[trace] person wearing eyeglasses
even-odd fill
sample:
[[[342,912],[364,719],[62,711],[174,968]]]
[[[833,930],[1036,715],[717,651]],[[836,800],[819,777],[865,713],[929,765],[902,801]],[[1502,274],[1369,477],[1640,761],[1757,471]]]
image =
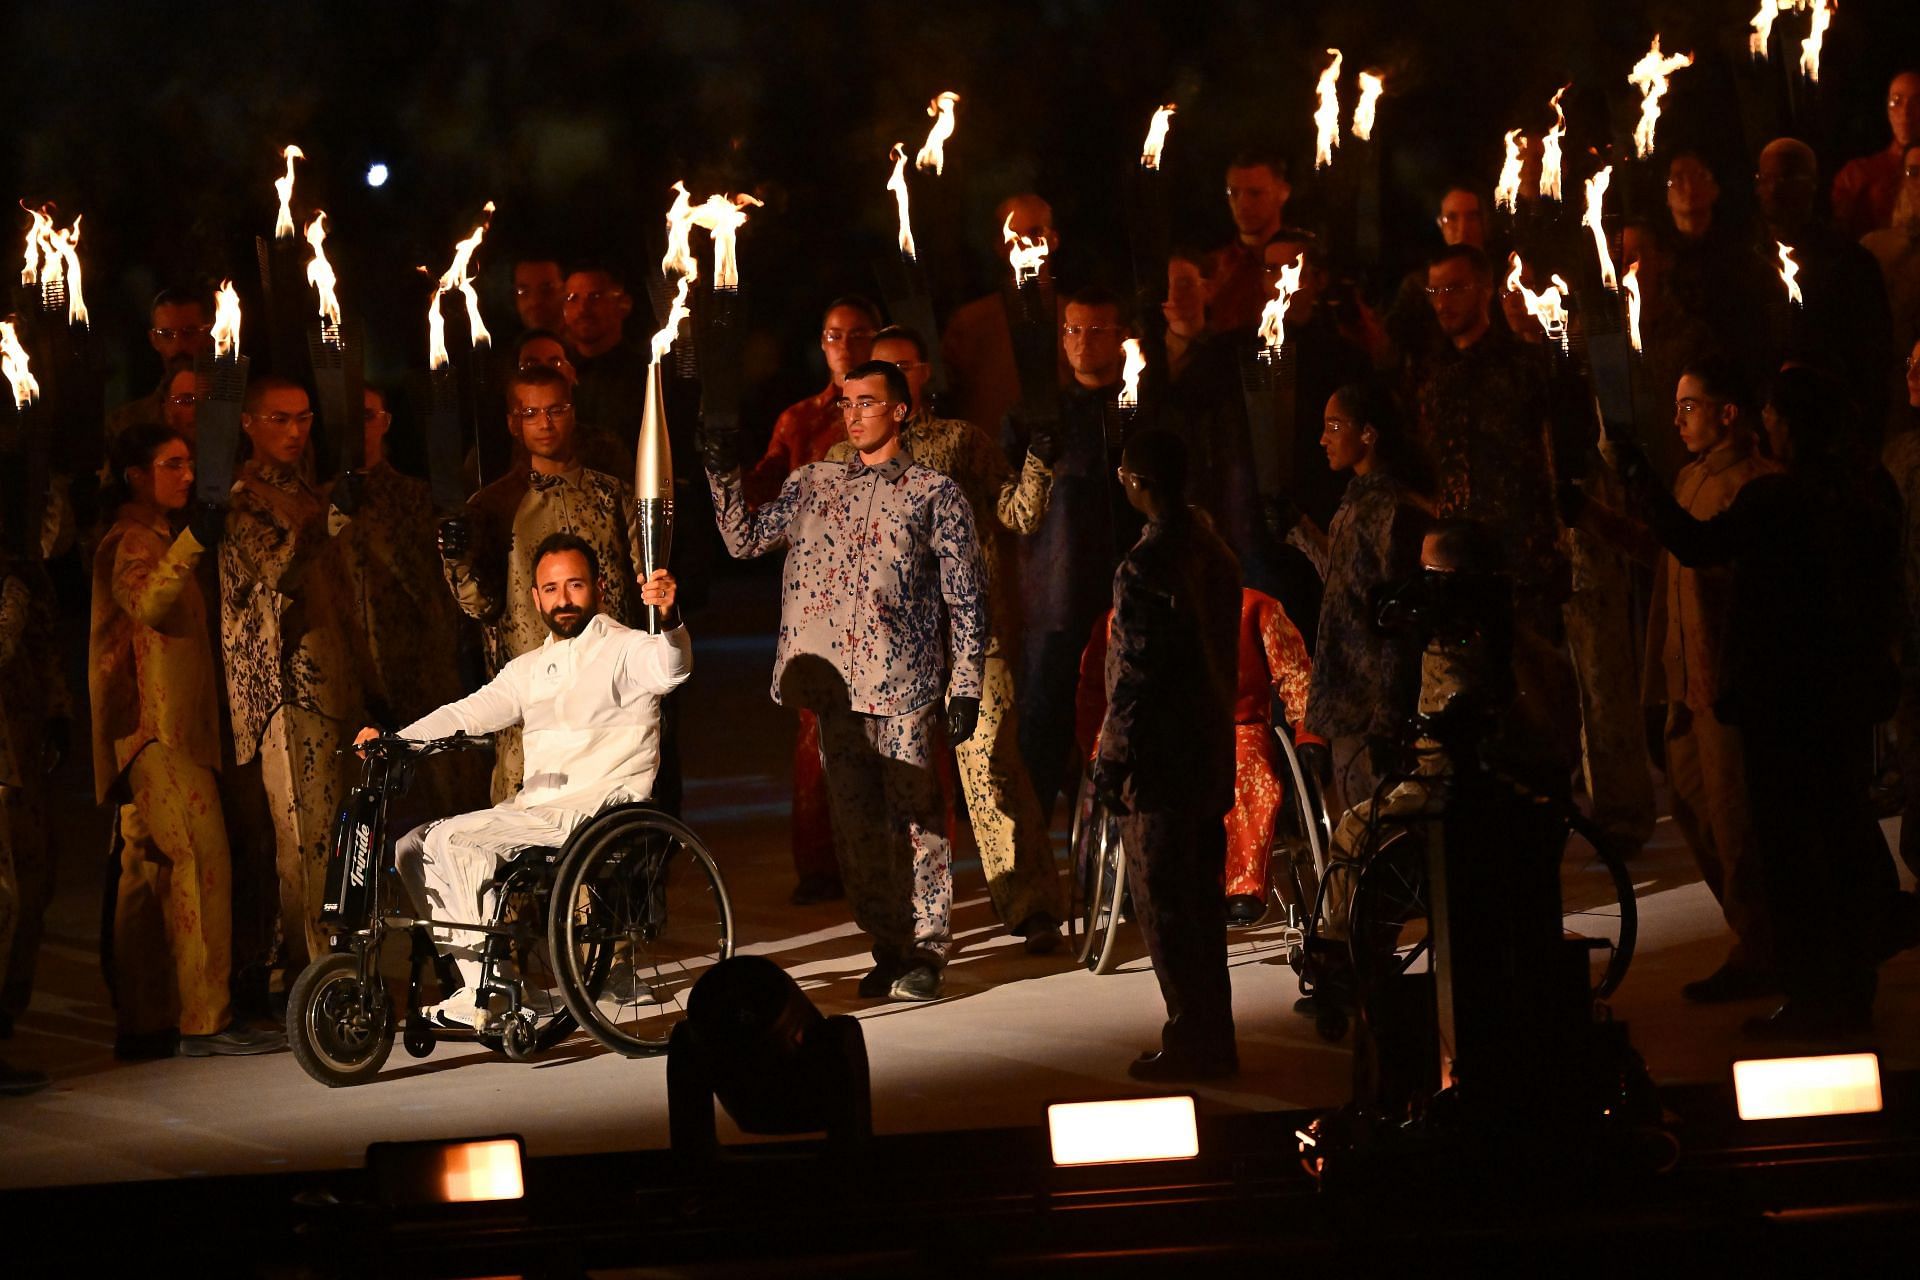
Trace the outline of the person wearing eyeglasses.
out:
[[[937,998],[951,946],[952,866],[938,778],[938,736],[958,747],[977,733],[988,631],[987,591],[972,513],[959,483],[909,458],[899,436],[914,407],[907,375],[895,364],[873,359],[847,371],[841,408],[854,453],[846,461],[812,463],[789,476],[777,497],[755,509],[747,504],[732,433],[703,430],[701,444],[720,534],[730,554],[742,560],[785,549],[781,619],[771,692],[777,704],[808,708],[817,714],[841,878],[857,924],[871,937],[874,967],[857,985],[862,998],[919,1001]]]
[[[822,390],[789,406],[776,419],[764,454],[747,472],[745,482],[748,500],[756,505],[777,496],[788,475],[802,467],[824,459],[830,449],[846,440],[847,434],[838,406],[843,396],[842,383],[848,372],[871,359],[874,335],[883,326],[880,312],[873,302],[857,295],[844,295],[831,300],[822,313],[818,342],[829,380]]]
[[[564,303],[566,295],[566,281],[560,261],[550,257],[528,256],[516,259],[512,271],[516,312],[524,331],[560,332],[564,324]]]
[[[1823,368],[1839,376],[1847,386],[1863,421],[1877,429],[1886,421],[1889,389],[1883,372],[1894,362],[1893,328],[1886,286],[1874,257],[1851,236],[1832,227],[1817,212],[1819,165],[1814,150],[1796,138],[1777,138],[1761,150],[1754,180],[1767,237],[1790,248],[1799,267],[1797,279],[1804,301],[1786,308],[1785,360]]]
[[[106,429],[109,437],[137,423],[166,423],[165,409],[174,378],[183,371],[191,373],[195,357],[211,346],[211,300],[204,290],[175,286],[162,290],[151,303],[147,342],[163,364],[158,385],[147,394],[117,407],[107,416]]]
[[[290,977],[328,949],[318,918],[333,821],[350,785],[346,759],[337,753],[363,718],[363,695],[347,629],[356,613],[345,596],[341,544],[334,536],[357,509],[359,478],[351,473],[325,491],[306,478],[302,464],[315,418],[307,390],[271,373],[250,381],[240,421],[252,452],[231,492],[220,533],[204,508],[195,508],[196,536],[205,545],[219,544],[222,640],[237,767],[256,761],[274,839],[283,962]]]
[[[1234,239],[1214,253],[1209,274],[1214,289],[1207,321],[1214,332],[1249,330],[1257,325],[1272,288],[1263,275],[1264,249],[1285,227],[1285,213],[1291,194],[1286,161],[1276,153],[1248,152],[1233,157],[1226,170],[1225,192],[1235,231]]]
[[[1848,162],[1833,179],[1831,205],[1836,226],[1855,238],[1891,224],[1909,148],[1920,147],[1920,67],[1909,67],[1894,75],[1887,90],[1886,111],[1892,137],[1888,146],[1877,152]]]
[[[991,436],[973,422],[938,416],[925,395],[931,372],[925,340],[914,329],[893,325],[875,335],[872,358],[896,365],[906,376],[913,410],[898,432],[905,457],[955,480],[970,505],[988,592],[988,629],[978,726],[973,736],[955,749],[955,760],[993,905],[1000,918],[1031,954],[1048,954],[1058,947],[1063,906],[1047,829],[1019,752],[1019,729],[1012,658],[1017,645],[1020,602],[1013,535],[1032,533],[1046,512],[1052,489],[1051,446],[1043,433],[1033,439],[1016,472]],[[848,440],[830,449],[826,460],[845,462],[856,453]]]
[[[646,397],[647,368],[651,358],[641,345],[629,340],[625,328],[634,302],[621,279],[608,264],[577,264],[567,276],[562,304],[563,328],[576,372],[572,399],[581,420],[614,436],[629,451],[637,444]]]
[[[526,454],[527,463],[473,494],[466,513],[441,521],[436,534],[444,577],[462,613],[482,624],[489,672],[496,675],[509,661],[543,644],[548,630],[533,599],[530,552],[552,533],[576,534],[593,546],[601,569],[601,609],[624,626],[641,622],[636,579],[621,567],[634,565],[634,503],[628,482],[584,465],[578,451],[578,412],[572,387],[562,373],[540,364],[514,370],[507,380],[508,429]],[[507,803],[522,787],[522,754],[518,729],[497,734],[491,795],[494,804]],[[673,757],[671,798],[677,804],[677,752]],[[663,779],[670,773],[663,759]]]

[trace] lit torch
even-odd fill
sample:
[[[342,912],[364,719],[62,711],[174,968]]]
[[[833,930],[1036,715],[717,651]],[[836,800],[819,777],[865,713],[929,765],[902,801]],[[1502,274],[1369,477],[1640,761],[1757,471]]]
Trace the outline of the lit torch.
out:
[[[238,293],[231,280],[224,280],[217,294],[211,349],[195,357],[197,396],[195,412],[196,500],[215,505],[225,505],[231,488],[241,432],[240,420],[250,361],[239,352],[241,313]]]
[[[1779,257],[1779,275],[1785,289],[1789,302],[1794,305],[1804,305],[1803,293],[1796,281],[1800,268],[1792,253],[1790,247],[1781,242],[1776,241]]]
[[[1540,197],[1558,202],[1562,200],[1562,140],[1565,134],[1566,119],[1560,101],[1570,85],[1561,88],[1553,97],[1550,104],[1556,116],[1556,122],[1543,138],[1539,190]]]
[[[1384,90],[1384,79],[1381,73],[1369,70],[1360,72],[1357,78],[1361,93],[1353,113],[1351,131],[1354,138],[1361,141],[1369,141],[1375,121],[1377,103]]]
[[[1285,344],[1285,316],[1293,296],[1299,289],[1303,272],[1303,255],[1281,268],[1276,285],[1276,294],[1263,308],[1257,335],[1263,344],[1261,356],[1270,363],[1278,363]]]
[[[1158,108],[1153,115],[1143,147],[1140,163],[1144,169],[1156,171],[1160,169],[1161,159],[1172,117],[1176,110],[1176,104],[1169,103]]]
[[[1512,213],[1515,209],[1522,180],[1523,151],[1525,137],[1520,129],[1512,129],[1505,134],[1505,160],[1494,191],[1495,205]]]
[[[931,168],[936,178],[947,171],[947,139],[953,136],[953,109],[960,104],[960,95],[950,89],[927,104],[927,114],[933,117],[933,127],[927,130],[927,139],[920,149],[920,154],[913,158],[914,167],[924,173]]]
[[[41,310],[51,312],[65,309],[69,325],[87,326],[89,318],[82,291],[81,265],[77,253],[82,215],[76,215],[71,225],[63,230],[56,226],[49,213],[52,205],[39,210],[30,209],[21,203],[32,219],[26,238],[22,285],[39,286]]]
[[[1316,170],[1331,164],[1334,149],[1339,145],[1339,108],[1337,84],[1343,58],[1340,50],[1329,47],[1327,51],[1332,60],[1322,73],[1317,84],[1318,106],[1313,116],[1316,127]]]
[[[1661,114],[1659,103],[1669,89],[1668,77],[1675,72],[1692,65],[1694,60],[1693,54],[1662,55],[1659,36],[1655,34],[1649,51],[1633,68],[1628,77],[1630,84],[1642,91],[1641,117],[1635,129],[1634,138],[1637,158],[1646,158],[1654,149],[1656,126]]]
[[[702,204],[692,207],[689,214],[692,224],[706,229],[712,238],[714,249],[714,272],[713,287],[718,290],[737,291],[739,287],[737,256],[737,232],[747,219],[746,208],[763,204],[751,194],[740,193],[730,198],[719,194],[712,195]]]
[[[690,279],[698,279],[698,266],[691,247],[693,217],[690,195],[683,182],[677,181],[673,186],[676,197],[667,214],[667,249],[662,261],[663,274],[684,276]]]
[[[1049,244],[1045,238],[1035,241],[1013,230],[1013,214],[1009,213],[1003,226],[1003,236],[1008,248],[1009,261],[1016,288],[1037,277],[1048,256]]]
[[[306,228],[305,237],[313,252],[313,256],[306,269],[307,280],[315,288],[318,300],[318,312],[324,325],[332,327],[337,332],[341,322],[341,312],[336,292],[337,276],[324,251],[326,235],[326,214],[317,209],[314,217]]]
[[[28,354],[20,340],[13,321],[0,321],[0,371],[9,382],[16,408],[26,410],[40,395],[39,383],[31,372]]]
[[[651,360],[648,368],[646,398],[637,442],[634,487],[636,507],[635,527],[640,543],[643,579],[669,564],[674,520],[674,484],[660,363],[670,352],[681,324],[689,315],[688,294],[695,276],[682,273],[664,325],[651,339]],[[664,622],[657,607],[646,607],[646,630],[659,635]]]
[[[1779,15],[1796,4],[1796,0],[1760,0],[1759,8],[1750,20],[1752,31],[1749,36],[1750,55],[1764,60],[1768,57],[1773,26]]]
[[[1123,341],[1124,363],[1122,375],[1123,383],[1117,402],[1119,407],[1125,409],[1136,409],[1139,404],[1139,380],[1146,367],[1146,361],[1139,340],[1128,338]]]
[[[285,176],[275,180],[274,185],[279,201],[279,205],[274,234],[276,239],[290,239],[298,233],[291,209],[291,198],[295,179],[294,160],[304,158],[304,154],[298,146],[290,144],[281,153],[286,162]]]
[[[918,259],[911,227],[909,211],[909,196],[905,178],[907,158],[903,144],[896,142],[891,149],[889,157],[895,164],[886,188],[893,193],[896,201],[898,214],[898,244],[903,258],[910,261]]]
[[[1831,23],[1834,7],[1830,0],[1814,0],[1812,17],[1809,34],[1802,43],[1799,67],[1812,83],[1818,84],[1819,79],[1819,63],[1825,34]]]
[[[1642,294],[1638,279],[1638,261],[1629,265],[1622,280],[1628,306],[1628,330],[1632,349],[1637,353],[1642,350],[1641,329]]]
[[[469,236],[457,243],[454,257],[447,271],[438,278],[429,306],[429,341],[431,366],[436,369],[450,362],[444,339],[444,322],[441,310],[441,299],[447,293],[457,289],[466,301],[471,342],[474,347],[491,346],[491,338],[480,313],[477,294],[473,287],[470,265],[473,254],[483,239],[496,206],[489,200],[483,207],[486,216]]]
[[[1590,229],[1593,235],[1602,283],[1608,290],[1617,292],[1620,288],[1603,223],[1604,200],[1611,180],[1612,165],[1608,165],[1585,181],[1586,205],[1581,224]]]

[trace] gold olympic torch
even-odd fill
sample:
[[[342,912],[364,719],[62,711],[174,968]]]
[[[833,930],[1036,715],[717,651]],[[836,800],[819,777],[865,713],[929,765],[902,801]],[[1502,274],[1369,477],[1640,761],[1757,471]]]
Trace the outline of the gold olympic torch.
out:
[[[635,533],[640,543],[643,576],[649,579],[655,570],[667,567],[670,558],[674,519],[674,481],[660,362],[670,350],[681,323],[691,315],[688,299],[692,276],[682,275],[664,327],[652,338],[652,357],[648,370],[645,405],[637,442],[634,487],[636,505]],[[663,632],[660,609],[647,605],[645,623],[650,635]]]

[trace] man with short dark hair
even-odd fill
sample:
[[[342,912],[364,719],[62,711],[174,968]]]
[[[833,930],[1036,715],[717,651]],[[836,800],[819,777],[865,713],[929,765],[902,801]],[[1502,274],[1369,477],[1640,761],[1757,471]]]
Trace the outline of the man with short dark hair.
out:
[[[1215,332],[1253,329],[1273,289],[1263,273],[1265,247],[1281,232],[1291,191],[1285,161],[1276,154],[1249,152],[1235,156],[1226,169],[1226,193],[1236,232],[1235,239],[1215,252],[1210,274],[1214,287],[1208,322]]]
[[[624,445],[611,433],[596,423],[579,416],[576,410],[578,451],[584,465],[614,476],[624,475],[634,464],[633,447]],[[538,366],[551,369],[561,374],[571,387],[577,387],[579,374],[568,355],[564,341],[558,333],[544,329],[530,329],[520,335],[515,344],[514,367],[520,369]],[[526,460],[524,446],[516,444],[514,459],[516,466],[524,465]]]
[[[648,354],[626,337],[625,326],[634,304],[623,283],[607,265],[579,265],[567,275],[562,309],[564,333],[571,348],[576,375],[571,396],[581,420],[609,433],[630,451],[637,443],[646,397]]]
[[[172,381],[178,373],[192,371],[196,356],[210,347],[211,324],[210,301],[204,290],[176,286],[161,290],[151,303],[147,342],[163,363],[159,384],[146,395],[119,406],[108,415],[106,427],[109,438],[135,423],[166,423],[164,409]]]
[[[639,621],[638,603],[625,566],[635,565],[632,523],[636,506],[626,481],[585,466],[579,457],[575,392],[561,373],[540,365],[514,371],[507,382],[508,428],[528,455],[527,463],[477,492],[469,501],[470,513],[442,522],[438,536],[445,577],[462,612],[484,625],[490,669],[499,672],[513,659],[541,645],[549,631],[533,601],[531,551],[547,536],[560,532],[576,534],[592,545],[603,568],[599,606],[615,620],[630,625]],[[509,801],[521,784],[519,735],[509,727],[497,734],[492,796],[496,805]]]
[[[783,704],[810,707],[819,719],[841,873],[858,925],[872,937],[875,967],[859,984],[863,997],[926,1001],[938,995],[951,940],[952,867],[936,772],[939,732],[956,747],[974,736],[979,713],[987,630],[986,594],[974,525],[965,495],[953,480],[907,458],[898,433],[913,409],[907,378],[898,366],[876,359],[847,371],[842,409],[855,453],[848,461],[812,463],[789,476],[778,497],[754,510],[746,502],[732,433],[709,429],[701,438],[720,534],[731,555],[743,559],[787,549],[773,698]]]
[[[1119,476],[1130,504],[1146,518],[1146,527],[1113,576],[1113,612],[1106,659],[1107,710],[1099,735],[1093,785],[1111,810],[1120,815],[1133,903],[1167,1010],[1159,1051],[1142,1054],[1128,1069],[1131,1077],[1152,1082],[1230,1077],[1238,1068],[1227,961],[1224,816],[1233,807],[1235,776],[1234,710],[1241,598],[1240,570],[1231,552],[1185,502],[1186,454],[1175,436],[1151,429],[1134,435],[1126,445]]]
[[[521,725],[528,784],[512,799],[485,810],[441,818],[415,829],[396,844],[395,865],[419,910],[442,919],[481,921],[490,917],[491,880],[500,863],[525,846],[560,847],[577,826],[610,805],[650,798],[660,769],[662,699],[686,680],[691,670],[691,640],[674,613],[675,583],[664,568],[635,580],[641,602],[661,610],[666,630],[660,636],[627,627],[600,610],[603,569],[592,544],[572,534],[555,532],[530,553],[531,598],[547,634],[539,645],[511,661],[481,690],[437,709],[401,729],[398,736],[422,742],[461,733],[482,735]],[[434,1012],[442,1025],[486,1027],[488,1011],[475,1003],[481,935],[476,930],[440,930],[461,975],[463,994],[444,999]],[[357,734],[356,745],[380,734],[370,726]]]
[[[846,430],[837,405],[843,397],[841,384],[848,371],[870,360],[874,335],[883,326],[879,309],[867,298],[849,294],[834,298],[823,311],[818,342],[826,367],[829,382],[821,391],[786,408],[775,421],[764,456],[745,474],[747,499],[756,505],[777,495],[789,474],[824,458],[830,449],[846,440]]]
[[[208,527],[202,543],[219,542],[222,642],[238,766],[257,759],[272,824],[278,871],[282,957],[291,975],[328,951],[327,936],[320,924],[320,907],[333,820],[349,787],[345,761],[337,754],[363,713],[363,697],[346,627],[357,612],[345,594],[340,531],[352,486],[330,508],[328,492],[308,481],[301,469],[314,418],[307,390],[284,378],[265,374],[249,383],[241,423],[253,451],[232,491],[221,534]],[[236,882],[247,870],[236,866]]]
[[[516,310],[523,329],[556,332],[564,326],[564,302],[566,294],[566,282],[559,260],[549,257],[523,257],[516,260],[512,269]]]
[[[1832,185],[1831,202],[1835,223],[1845,233],[1856,238],[1890,225],[1908,149],[1920,145],[1920,68],[1909,67],[1895,75],[1888,86],[1886,106],[1892,137],[1889,146],[1876,153],[1850,161],[1837,174]]]

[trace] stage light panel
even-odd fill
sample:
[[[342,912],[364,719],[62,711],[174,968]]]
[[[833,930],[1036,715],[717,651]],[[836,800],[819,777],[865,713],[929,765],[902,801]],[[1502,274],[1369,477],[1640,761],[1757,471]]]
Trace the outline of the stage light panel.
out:
[[[367,1151],[367,1165],[385,1203],[404,1206],[450,1205],[523,1199],[522,1140],[511,1136],[467,1140],[375,1143]]]
[[[1194,1097],[1190,1095],[1173,1096],[1049,1104],[1048,1119],[1054,1164],[1062,1167],[1115,1163],[1193,1159],[1199,1154]]]
[[[1870,1113],[1882,1110],[1882,1093],[1877,1055],[1872,1053],[1848,1054],[1736,1061],[1733,1070],[1739,1117],[1750,1120]]]

